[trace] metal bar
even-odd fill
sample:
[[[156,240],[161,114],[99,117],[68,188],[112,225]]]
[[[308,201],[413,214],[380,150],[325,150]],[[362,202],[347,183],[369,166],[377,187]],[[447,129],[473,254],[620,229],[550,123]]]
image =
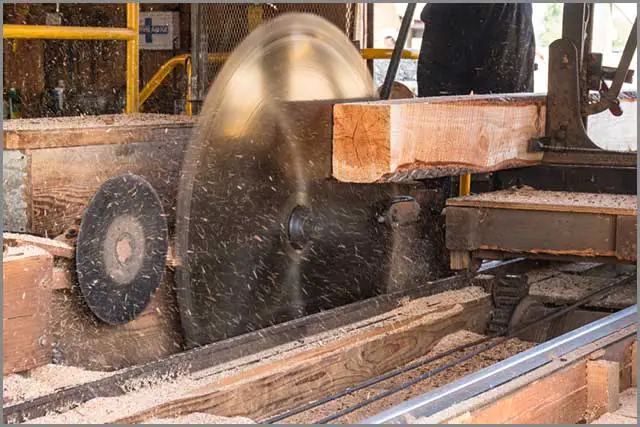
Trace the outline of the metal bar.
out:
[[[365,40],[365,48],[370,49],[374,47],[374,15],[375,3],[371,2],[365,4],[366,9],[365,20],[365,29],[366,33]],[[372,77],[374,73],[374,65],[373,58],[367,58],[367,67]]]
[[[471,174],[468,173],[461,176],[460,175],[459,192],[459,196],[467,196],[470,194],[471,190]]]
[[[394,49],[368,48],[366,48],[361,50],[361,54],[363,58],[367,60],[380,59],[391,59]],[[401,59],[413,59],[417,60],[419,57],[419,53],[404,49],[401,53]]]
[[[122,40],[126,41],[139,38],[137,31],[131,28],[91,27],[57,26],[35,25],[23,25],[3,24],[3,39],[30,39],[75,40]]]
[[[396,75],[400,60],[401,60],[401,54],[404,49],[405,44],[411,23],[413,19],[413,15],[416,7],[416,3],[409,3],[405,11],[395,46],[391,58],[385,79],[381,89],[381,99],[389,99],[391,92],[391,88]]]
[[[140,98],[139,87],[139,3],[127,3],[127,29],[136,35],[127,40],[127,56],[126,79],[126,102],[125,113],[135,113],[139,111]]]
[[[614,97],[618,96],[625,80],[633,57],[637,47],[637,17],[633,25],[626,43],[623,53],[610,89],[609,90],[607,95]]]
[[[589,324],[477,372],[405,402],[360,422],[364,424],[401,423],[409,423],[407,420],[430,416],[456,403],[464,401],[514,379],[559,358],[572,351],[598,340],[626,327],[633,325],[637,320],[637,305],[635,305]]]

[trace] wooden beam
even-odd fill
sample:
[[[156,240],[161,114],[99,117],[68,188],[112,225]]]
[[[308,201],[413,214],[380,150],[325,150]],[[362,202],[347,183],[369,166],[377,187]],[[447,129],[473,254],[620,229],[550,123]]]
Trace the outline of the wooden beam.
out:
[[[222,416],[244,416],[256,420],[264,420],[285,410],[341,390],[405,364],[427,353],[445,335],[463,329],[477,330],[487,323],[490,306],[489,295],[481,291],[473,296],[464,297],[464,293],[459,294],[458,303],[443,302],[404,317],[402,321],[396,321],[363,332],[325,346],[255,368],[220,380],[167,402],[163,402],[134,414],[116,419],[114,423],[139,423],[152,417],[159,418],[173,417],[195,412],[206,412]]]
[[[543,136],[545,127],[545,97],[521,94],[422,98],[403,100],[338,104],[334,106],[333,147],[333,176],[340,181],[364,183],[383,181],[400,181],[462,174],[472,172],[485,172],[535,164],[541,160],[542,153],[528,153],[528,144],[531,138]]]
[[[619,405],[620,383],[620,364],[614,361],[600,360],[587,361],[587,406],[586,410],[588,422],[608,412],[613,412],[618,409]]]
[[[173,142],[184,138],[185,132],[196,125],[196,117],[154,114],[130,114],[126,115],[110,115],[71,117],[27,119],[3,121],[4,150],[19,150],[114,144],[126,144],[140,142]]]
[[[25,371],[51,362],[51,347],[48,342],[48,331],[49,311],[52,294],[47,287],[52,280],[53,258],[51,254],[40,248],[33,246],[24,246],[20,247],[9,247],[3,255],[3,280],[2,284],[3,304],[3,375]]]

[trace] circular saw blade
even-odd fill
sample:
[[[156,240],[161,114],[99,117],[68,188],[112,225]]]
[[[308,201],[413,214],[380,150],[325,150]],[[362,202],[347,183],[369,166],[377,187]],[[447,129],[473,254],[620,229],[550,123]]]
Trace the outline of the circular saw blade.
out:
[[[79,286],[84,299],[92,312],[101,320],[109,324],[124,324],[134,319],[144,311],[163,278],[168,247],[167,224],[159,197],[147,181],[137,175],[125,174],[107,180],[94,195],[84,212],[78,233],[76,251],[76,268]]]
[[[201,113],[199,137],[188,146],[178,198],[176,250],[181,266],[177,271],[178,298],[185,337],[190,344],[204,344],[283,321],[303,311],[307,292],[300,283],[308,253],[292,246],[288,236],[290,215],[296,206],[311,204],[316,167],[308,156],[309,146],[291,137],[299,126],[315,125],[296,121],[285,107],[290,102],[374,98],[373,82],[359,53],[340,30],[320,17],[303,14],[287,14],[275,19],[252,32],[229,58],[209,91]]]

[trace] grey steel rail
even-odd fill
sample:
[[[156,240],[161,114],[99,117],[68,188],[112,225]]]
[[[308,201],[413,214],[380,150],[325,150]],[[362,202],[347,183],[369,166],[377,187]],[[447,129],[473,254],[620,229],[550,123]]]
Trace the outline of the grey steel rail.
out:
[[[415,419],[430,416],[455,404],[464,401],[512,380],[546,364],[568,353],[611,334],[619,330],[632,325],[637,322],[637,304],[623,310],[579,328],[484,369],[439,388],[412,399],[359,422],[363,424],[406,424]]]

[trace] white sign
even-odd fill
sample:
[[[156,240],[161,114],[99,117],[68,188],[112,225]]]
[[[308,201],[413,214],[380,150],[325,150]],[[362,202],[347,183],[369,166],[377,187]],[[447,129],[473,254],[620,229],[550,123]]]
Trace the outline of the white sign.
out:
[[[140,49],[153,50],[171,50],[180,46],[180,41],[179,14],[176,12],[140,12],[139,31],[140,36],[139,41],[139,45]]]

